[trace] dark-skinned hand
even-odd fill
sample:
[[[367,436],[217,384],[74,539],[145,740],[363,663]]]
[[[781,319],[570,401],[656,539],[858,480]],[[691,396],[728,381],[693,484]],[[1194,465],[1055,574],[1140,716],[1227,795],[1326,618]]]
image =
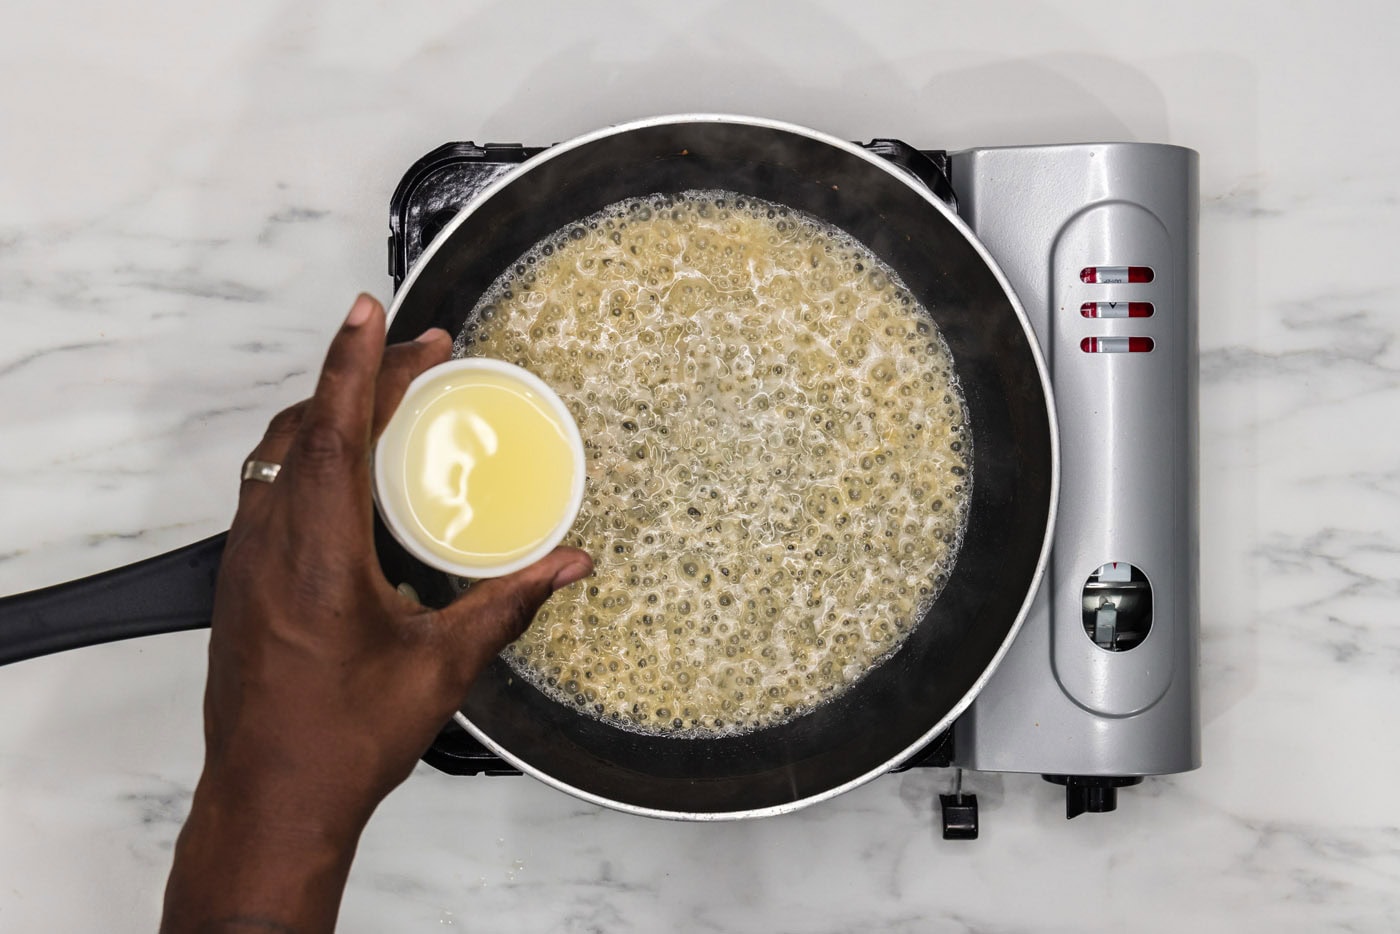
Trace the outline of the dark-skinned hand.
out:
[[[434,329],[412,342],[384,347],[385,315],[380,303],[362,294],[331,344],[314,396],[278,414],[250,457],[283,465],[274,483],[244,480],[217,581],[204,709],[206,757],[188,820],[179,838],[165,903],[162,932],[327,931],[333,929],[343,887],[360,833],[379,802],[408,775],[437,732],[463,702],[475,677],[503,647],[522,633],[550,594],[591,574],[593,562],[579,549],[560,548],[516,574],[477,584],[448,608],[430,609],[395,589],[381,573],[373,547],[370,450],[413,378],[451,355],[451,339]]]

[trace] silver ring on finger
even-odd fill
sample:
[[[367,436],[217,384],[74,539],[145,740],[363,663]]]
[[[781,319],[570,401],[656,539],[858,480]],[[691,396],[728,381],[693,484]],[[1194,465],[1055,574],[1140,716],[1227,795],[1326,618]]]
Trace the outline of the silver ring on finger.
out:
[[[264,461],[251,458],[244,463],[241,474],[242,480],[254,480],[266,483],[273,483],[281,469],[281,465],[277,463]]]

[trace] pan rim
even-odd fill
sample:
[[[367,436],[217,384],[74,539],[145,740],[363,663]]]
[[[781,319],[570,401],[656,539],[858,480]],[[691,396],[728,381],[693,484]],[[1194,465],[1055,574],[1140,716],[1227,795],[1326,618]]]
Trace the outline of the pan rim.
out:
[[[482,190],[440,231],[415,262],[394,297],[386,317],[390,325],[430,260],[481,205],[507,186],[559,156],[611,136],[662,126],[702,123],[727,123],[779,131],[826,144],[864,161],[887,174],[942,213],[978,254],[1005,294],[1026,337],[1043,393],[1049,436],[1050,472],[1049,501],[1041,547],[1029,586],[1010,628],[990,661],[960,700],[931,728],[896,755],[860,775],[817,793],[775,805],[729,811],[701,812],[653,808],[620,801],[576,787],[520,759],[480,729],[459,710],[452,719],[494,753],[520,771],[581,800],[634,815],[663,819],[711,822],[773,816],[790,813],[836,797],[874,780],[901,764],[950,726],[964,713],[988,683],[1019,634],[1045,579],[1056,524],[1059,498],[1060,444],[1053,389],[1041,347],[1019,298],[1002,269],[968,225],[940,199],[897,166],[851,142],[805,126],[767,118],[717,113],[691,113],[653,116],[598,129],[556,144],[523,162]]]

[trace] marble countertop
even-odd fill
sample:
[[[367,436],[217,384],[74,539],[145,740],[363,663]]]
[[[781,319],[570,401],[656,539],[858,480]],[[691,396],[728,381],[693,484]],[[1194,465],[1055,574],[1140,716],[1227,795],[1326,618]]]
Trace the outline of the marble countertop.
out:
[[[446,139],[546,143],[636,115],[699,110],[761,113],[859,139],[888,135],[936,147],[1117,139],[1175,142],[1201,151],[1201,472],[1203,769],[1126,791],[1117,814],[1064,821],[1061,792],[1032,776],[968,775],[982,802],[983,838],[972,844],[941,841],[934,803],[950,776],[932,770],[885,777],[829,803],[780,819],[708,827],[652,821],[597,809],[526,779],[450,778],[423,767],[381,808],[364,839],[342,911],[342,930],[665,931],[1391,931],[1400,929],[1400,729],[1400,603],[1400,263],[1398,8],[1385,3],[1271,5],[1036,2],[954,3],[371,3],[111,4],[80,0],[7,9],[0,25],[0,594],[21,591],[134,561],[226,529],[236,495],[235,470],[273,412],[308,393],[326,343],[357,289],[388,293],[384,247],[389,193],[412,160]],[[153,931],[173,842],[198,772],[205,634],[189,633],[81,650],[0,669],[0,931]]]

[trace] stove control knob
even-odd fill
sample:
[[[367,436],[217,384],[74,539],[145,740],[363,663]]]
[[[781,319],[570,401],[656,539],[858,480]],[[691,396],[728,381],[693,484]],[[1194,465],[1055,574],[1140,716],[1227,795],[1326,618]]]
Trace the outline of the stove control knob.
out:
[[[1142,783],[1142,776],[1091,776],[1043,775],[1044,780],[1064,786],[1066,791],[1066,819],[1072,819],[1085,812],[1104,813],[1117,810],[1117,789]]]

